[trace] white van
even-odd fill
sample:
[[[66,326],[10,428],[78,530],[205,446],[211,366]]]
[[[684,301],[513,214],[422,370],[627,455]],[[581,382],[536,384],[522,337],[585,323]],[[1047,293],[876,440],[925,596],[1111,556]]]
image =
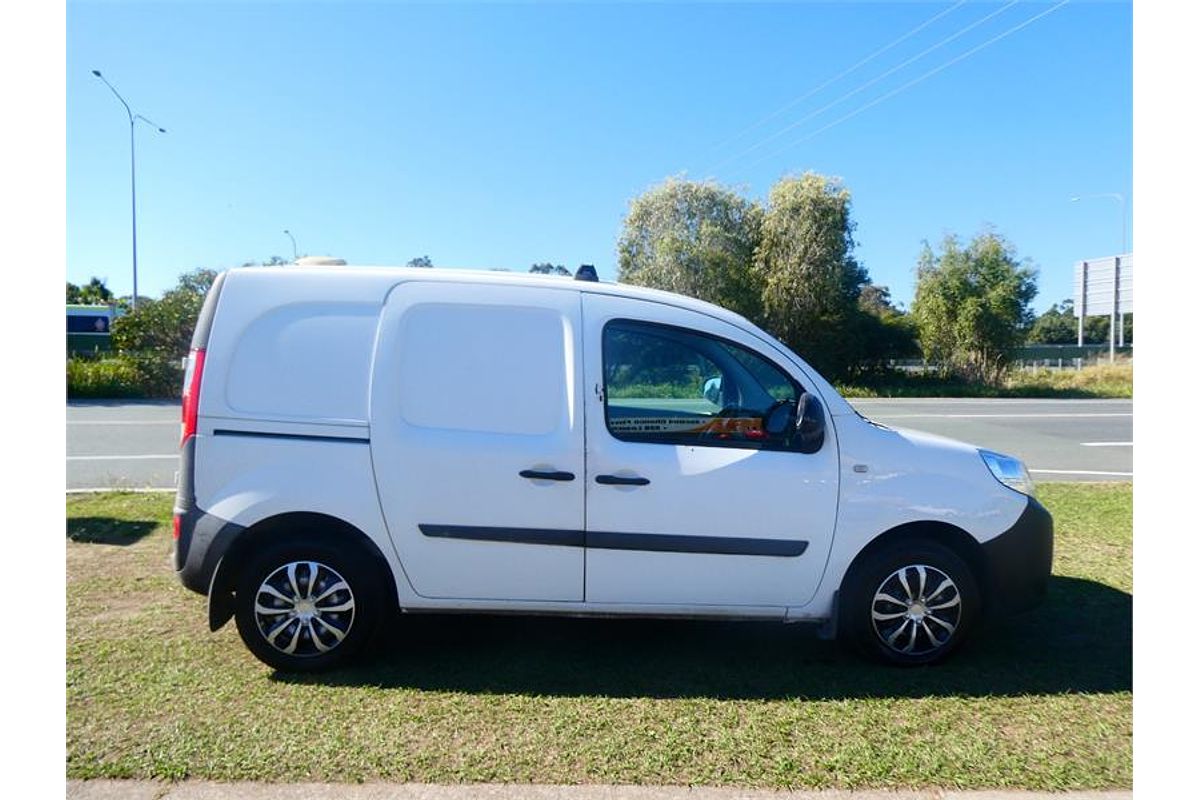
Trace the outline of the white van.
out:
[[[950,653],[985,615],[1024,610],[1045,592],[1052,559],[1052,524],[1019,460],[930,435],[882,426],[860,416],[803,360],[742,317],[710,304],[665,292],[565,278],[427,268],[239,268],[220,275],[208,295],[195,332],[184,387],[180,480],[175,511],[175,566],[184,585],[207,596],[212,631],[234,618],[244,642],[259,659],[280,670],[317,670],[343,664],[400,610],[705,617],[814,622],[869,655],[898,664],[930,663]]]

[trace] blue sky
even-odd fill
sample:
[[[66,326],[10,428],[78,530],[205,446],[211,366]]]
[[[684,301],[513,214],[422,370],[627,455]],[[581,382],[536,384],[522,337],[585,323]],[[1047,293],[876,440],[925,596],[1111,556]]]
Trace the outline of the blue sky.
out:
[[[1132,89],[1130,4],[1074,1],[824,131],[820,130],[1055,5],[1025,0],[1016,3],[837,3],[413,5],[407,4],[69,3],[67,9],[67,278],[78,283],[99,274],[119,293],[130,292],[128,125],[122,107],[89,70],[101,69],[137,111],[169,130],[165,136],[138,126],[139,291],[155,296],[193,266],[221,268],[292,252],[283,228],[294,232],[302,253],[338,255],[354,263],[397,264],[426,253],[440,266],[528,268],[532,262],[595,263],[603,279],[616,279],[615,244],[629,199],[668,176],[711,177],[760,199],[783,173],[811,170],[842,177],[853,193],[858,259],[900,302],[910,302],[920,242],[992,225],[1040,268],[1038,311],[1070,294],[1073,262],[1116,252],[1121,240],[1119,204],[1109,199],[1069,202],[1073,195],[1119,191],[1132,201]],[[896,46],[757,127],[747,129],[948,8],[948,12]],[[875,79],[994,12],[993,17],[882,79]],[[807,116],[800,124],[746,154],[755,145]]]

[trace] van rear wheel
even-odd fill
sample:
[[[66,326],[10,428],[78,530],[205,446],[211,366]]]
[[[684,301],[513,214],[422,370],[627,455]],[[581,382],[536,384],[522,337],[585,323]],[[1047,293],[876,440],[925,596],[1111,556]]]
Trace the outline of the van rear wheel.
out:
[[[947,657],[962,643],[976,623],[979,614],[980,598],[977,581],[968,565],[953,551],[934,541],[919,539],[899,542],[869,556],[852,570],[843,585],[839,613],[839,635],[842,641],[868,657],[894,665],[915,665],[936,663]]]
[[[334,669],[354,659],[370,639],[380,617],[382,593],[370,563],[356,553],[313,539],[298,539],[270,547],[252,557],[239,578],[236,590],[236,624],[243,642],[258,659],[277,670],[291,672],[312,672]]]

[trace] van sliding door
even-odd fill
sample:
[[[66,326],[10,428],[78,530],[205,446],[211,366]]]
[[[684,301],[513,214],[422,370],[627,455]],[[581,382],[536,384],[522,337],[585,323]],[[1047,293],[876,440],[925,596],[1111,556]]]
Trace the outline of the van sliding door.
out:
[[[573,292],[531,287],[418,282],[400,284],[390,294],[382,316],[373,371],[370,414],[372,456],[382,508],[401,562],[415,590],[424,597],[472,600],[583,601],[584,434],[579,294]]]

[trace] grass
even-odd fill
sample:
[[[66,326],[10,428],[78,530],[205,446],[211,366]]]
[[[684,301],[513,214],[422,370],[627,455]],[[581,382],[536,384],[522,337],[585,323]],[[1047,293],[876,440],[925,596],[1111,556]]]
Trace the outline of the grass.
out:
[[[1031,615],[983,630],[950,664],[904,671],[865,664],[801,627],[770,624],[427,616],[401,619],[372,661],[338,674],[297,678],[274,673],[246,652],[231,625],[212,635],[206,629],[205,600],[180,588],[170,570],[170,497],[128,494],[77,496],[67,500],[67,777],[301,781],[367,781],[688,784],[776,787],[1127,788],[1132,782],[1131,605],[1131,488],[1127,485],[1049,484],[1039,490],[1057,523],[1055,574],[1046,603]]]
[[[1047,369],[1013,370],[999,387],[929,374],[896,373],[857,384],[839,384],[838,391],[849,398],[892,397],[990,397],[1013,398],[1133,398],[1133,367],[1131,361],[1123,360],[1113,364],[1102,363],[1086,366],[1079,370],[1069,369],[1055,370]]]

